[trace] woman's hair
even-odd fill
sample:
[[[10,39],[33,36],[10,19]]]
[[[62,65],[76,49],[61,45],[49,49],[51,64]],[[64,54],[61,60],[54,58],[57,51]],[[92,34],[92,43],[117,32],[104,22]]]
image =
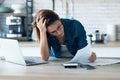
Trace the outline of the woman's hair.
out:
[[[34,19],[33,23],[32,21],[32,26],[34,30],[35,34],[36,37],[38,42],[40,42],[40,30],[38,29],[36,21],[38,21],[35,19],[38,19],[39,20],[42,16],[45,20],[46,18],[46,28],[56,21],[57,20],[59,20],[60,19],[58,15],[53,11],[48,9],[43,9],[39,11],[38,11],[35,16]]]

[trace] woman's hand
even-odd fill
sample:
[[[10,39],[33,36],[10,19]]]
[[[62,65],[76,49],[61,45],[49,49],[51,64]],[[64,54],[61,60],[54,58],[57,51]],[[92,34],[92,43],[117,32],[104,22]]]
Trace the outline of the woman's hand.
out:
[[[89,56],[89,61],[92,62],[94,62],[96,59],[96,53],[94,52],[93,51],[90,57]]]
[[[37,18],[36,20],[37,26],[41,33],[42,32],[46,32],[47,31],[46,26],[46,20],[43,16],[42,18]]]
[[[41,58],[46,61],[48,61],[49,57],[49,49],[47,40],[47,36],[46,31],[47,31],[46,26],[46,19],[43,17],[41,18],[36,19],[37,28],[40,30],[40,36],[39,34],[40,38],[40,43],[39,41],[40,50]]]

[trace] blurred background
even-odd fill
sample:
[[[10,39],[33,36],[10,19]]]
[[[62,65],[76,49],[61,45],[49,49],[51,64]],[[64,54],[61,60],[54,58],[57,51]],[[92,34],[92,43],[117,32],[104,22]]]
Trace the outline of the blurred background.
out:
[[[1,37],[16,37],[16,35],[10,35],[13,34],[17,34],[17,38],[21,36],[23,37],[18,39],[29,40],[31,40],[32,33],[32,29],[30,23],[31,23],[36,12],[40,10],[40,9],[44,9],[44,8],[53,10],[60,15],[61,18],[65,18],[76,19],[80,21],[84,26],[88,35],[92,35],[92,37],[88,36],[93,40],[97,40],[102,36],[102,37],[106,37],[103,39],[107,39],[109,41],[119,41],[120,39],[120,0],[15,0],[1,0],[1,2],[0,6],[3,7],[3,6],[6,7],[13,9],[13,13],[12,10],[4,12],[0,11],[0,27]],[[99,38],[93,37],[96,35],[96,31],[98,31],[99,37]],[[10,23],[11,19],[16,20],[16,22]],[[17,31],[14,30],[15,26],[17,26]],[[25,38],[27,35],[27,39]],[[101,35],[105,35],[103,36]]]

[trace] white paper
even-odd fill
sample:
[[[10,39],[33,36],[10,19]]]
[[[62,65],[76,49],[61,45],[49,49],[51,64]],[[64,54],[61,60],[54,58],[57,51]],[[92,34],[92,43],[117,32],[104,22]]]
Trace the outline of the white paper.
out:
[[[76,54],[70,61],[69,61],[65,63],[73,62],[77,62],[82,64],[86,64],[94,66],[98,66],[107,65],[118,63],[120,63],[120,59],[110,59],[100,58],[96,59],[96,61],[95,62],[91,62],[88,60],[91,55],[92,51],[91,52],[91,48],[88,44],[87,46],[80,50],[79,49],[77,53]]]
[[[79,61],[81,63],[88,63],[90,61],[88,60],[91,55],[92,52],[90,46],[88,45],[82,49],[78,50],[76,54],[73,58],[73,59],[70,60],[70,62],[78,62]]]
[[[94,66],[98,66],[109,65],[117,63],[120,63],[120,59],[104,59],[100,58],[102,59],[97,59],[95,62],[91,63],[85,63],[83,64],[88,64]]]

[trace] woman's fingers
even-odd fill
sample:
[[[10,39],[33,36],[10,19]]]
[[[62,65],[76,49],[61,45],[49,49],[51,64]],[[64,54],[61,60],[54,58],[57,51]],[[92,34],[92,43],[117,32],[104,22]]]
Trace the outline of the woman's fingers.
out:
[[[43,17],[40,20],[38,20],[38,17],[36,21],[37,22],[37,26],[39,28],[40,31],[46,31],[46,19]],[[37,21],[38,21],[38,22]]]
[[[90,63],[91,62],[94,62],[96,60],[96,56],[95,52],[92,52],[92,54],[89,58]]]
[[[46,18],[43,23],[43,24],[46,28],[46,20],[47,22]]]

